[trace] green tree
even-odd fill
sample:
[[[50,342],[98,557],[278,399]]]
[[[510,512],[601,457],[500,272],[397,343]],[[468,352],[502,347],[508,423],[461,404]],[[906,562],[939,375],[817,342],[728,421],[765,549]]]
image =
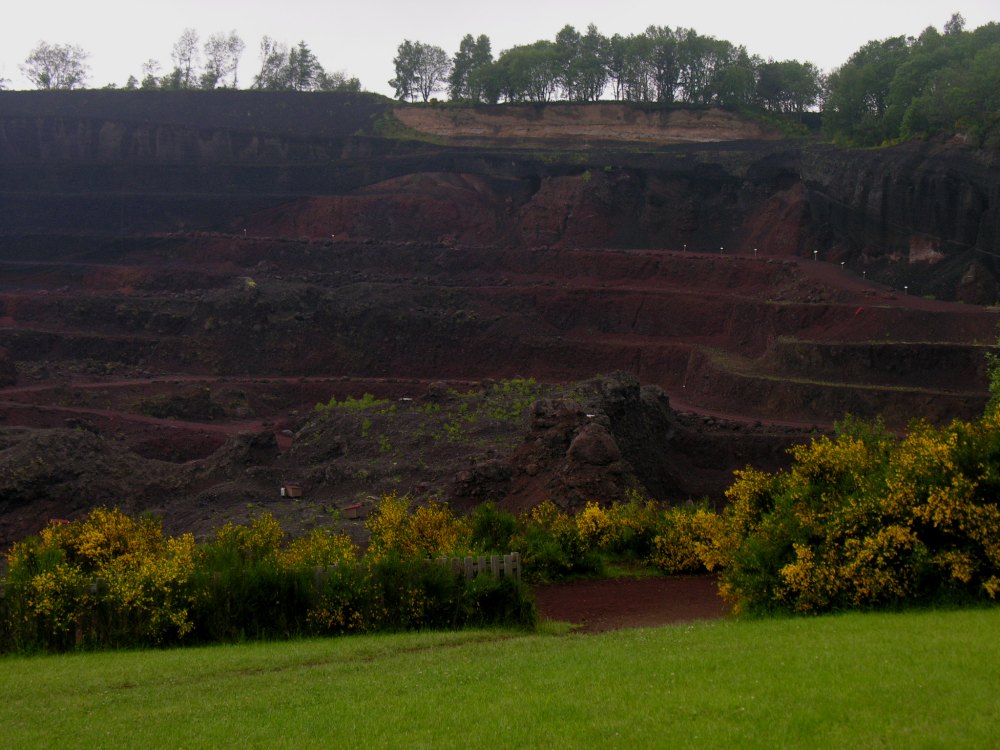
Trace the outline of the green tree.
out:
[[[479,102],[484,101],[483,79],[476,72],[493,62],[490,38],[484,34],[475,39],[471,34],[466,34],[461,41],[458,52],[453,56],[451,71],[448,81],[449,96],[451,100]]]
[[[310,91],[317,90],[324,74],[324,70],[316,57],[304,41],[300,41],[297,46],[292,48],[288,54],[288,67],[289,73],[287,79],[289,83],[288,87],[295,91]]]
[[[228,34],[217,33],[210,36],[204,45],[205,67],[200,79],[201,87],[205,89],[213,89],[227,84],[227,79],[230,88],[237,88],[238,84],[237,74],[239,60],[245,48],[245,44],[234,30]]]
[[[193,28],[186,28],[173,46],[171,56],[174,63],[174,70],[167,79],[170,88],[188,89],[193,87],[196,80],[196,72],[199,61],[199,36]]]
[[[735,46],[728,41],[700,35],[692,29],[679,30],[678,48],[678,85],[682,102],[694,104],[733,103],[749,101],[752,95],[753,74],[751,62],[744,48]]]
[[[606,62],[606,69],[616,100],[646,102],[655,100],[655,84],[653,80],[653,71],[650,64],[653,41],[649,36],[645,35],[623,37],[616,33],[608,42]]]
[[[557,80],[559,67],[558,56],[554,43],[546,40],[541,40],[529,45],[517,46],[503,52],[497,61],[502,89],[502,97],[509,102],[532,102],[537,103],[548,102],[553,98],[558,86]]]
[[[596,101],[600,99],[608,83],[607,59],[609,50],[609,40],[601,34],[594,24],[589,24],[585,35],[581,38],[580,45],[581,49],[577,79],[579,96],[582,101]]]
[[[929,26],[917,39],[900,37],[868,43],[856,52],[847,63],[831,75],[828,82],[829,90],[823,109],[824,126],[831,136],[859,145],[872,145],[901,138],[927,137],[942,134],[962,133],[974,139],[979,145],[1000,144],[1000,104],[997,100],[1000,78],[997,62],[1000,57],[1000,24],[991,23],[970,32],[964,30],[964,20],[956,14],[945,25],[943,34]]]
[[[886,100],[885,123],[886,131],[894,135],[899,134],[904,120],[915,99],[919,98],[937,72],[948,67],[954,60],[958,47],[932,27],[928,27],[911,46],[908,59],[897,68],[890,82]]]
[[[350,77],[343,71],[336,71],[331,73],[322,73],[319,78],[317,89],[323,91],[349,92],[354,93],[360,92],[362,88],[360,80],[356,77]]]
[[[556,84],[561,90],[564,98],[571,101],[581,101],[579,86],[580,69],[582,62],[581,35],[572,25],[566,25],[557,33],[554,44],[556,79]]]
[[[753,103],[756,95],[758,58],[751,58],[743,46],[734,47],[725,41],[720,47],[723,52],[716,65],[712,82],[714,101],[723,106],[745,105]]]
[[[796,60],[775,61],[771,60],[757,65],[757,76],[756,95],[759,105],[770,111],[785,113],[801,113],[816,105],[822,90],[820,71],[810,62],[803,63]]]
[[[649,42],[648,47],[648,63],[654,99],[659,102],[670,102],[674,100],[679,77],[678,40],[682,30],[678,29],[676,33],[668,27],[649,26],[644,35]]]
[[[945,34],[950,35],[956,35],[962,33],[965,28],[966,22],[963,16],[959,13],[954,13],[944,27]]]
[[[144,90],[152,90],[160,87],[160,79],[157,75],[160,68],[160,63],[154,59],[150,59],[142,64],[142,77],[139,84],[140,88]]]
[[[361,87],[359,79],[349,77],[342,71],[327,73],[306,42],[302,41],[292,48],[265,35],[259,45],[260,68],[253,81],[252,89],[275,91],[360,91]]]
[[[890,115],[898,122],[899,135],[904,138],[926,137],[941,133],[963,132],[981,145],[1000,145],[1000,69],[996,66],[1000,55],[1000,24],[990,24],[971,32],[954,32],[938,37],[936,46],[918,45],[910,61],[901,67],[892,83]]]
[[[503,68],[494,61],[475,68],[469,75],[469,89],[474,101],[492,104],[498,103],[505,89]]]
[[[277,41],[266,35],[259,42],[260,69],[254,77],[252,88],[262,90],[286,90],[289,86],[288,49],[286,44]]]
[[[448,82],[452,65],[451,60],[445,51],[439,47],[419,42],[404,40],[397,49],[397,54],[393,61],[396,75],[389,83],[396,91],[397,99],[414,101],[418,95],[424,102],[428,101],[433,93],[443,89]]]
[[[554,46],[554,66],[556,83],[564,98],[571,101],[594,101],[599,99],[608,81],[608,75],[606,59],[608,52],[608,40],[600,33],[595,25],[589,24],[586,35],[581,35],[573,26],[567,25],[556,34]]]
[[[621,101],[624,97],[625,81],[627,74],[627,38],[615,33],[608,41],[606,65],[609,81],[612,87],[614,99]]]
[[[416,76],[415,80],[416,90],[426,103],[434,93],[445,89],[451,72],[451,59],[443,49],[437,46],[425,44],[419,44],[420,52],[418,56],[415,70]]]
[[[80,46],[65,44],[49,44],[43,41],[37,44],[20,67],[21,71],[37,89],[61,89],[65,90],[81,88],[85,84],[88,74],[88,68],[86,61],[89,55]]]
[[[978,139],[981,145],[995,148],[1000,147],[1000,44],[994,44],[977,52],[968,70],[965,88],[965,102],[962,102],[964,114],[957,120],[959,128]]]
[[[878,41],[869,42],[854,53],[846,64],[829,76],[830,93],[824,109],[824,124],[830,133],[861,145],[875,145],[895,135],[887,128],[885,117],[889,101],[890,86],[896,71],[909,59],[910,39],[900,36]]]

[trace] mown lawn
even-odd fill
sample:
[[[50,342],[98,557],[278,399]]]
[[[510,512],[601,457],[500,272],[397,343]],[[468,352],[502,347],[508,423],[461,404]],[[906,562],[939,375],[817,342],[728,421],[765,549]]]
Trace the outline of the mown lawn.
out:
[[[172,650],[0,659],[0,746],[14,748],[166,747],[175,748],[261,747],[558,748],[626,747],[771,748],[991,748],[1000,741],[1000,608],[973,610],[708,623],[586,636],[483,632],[412,634]]]

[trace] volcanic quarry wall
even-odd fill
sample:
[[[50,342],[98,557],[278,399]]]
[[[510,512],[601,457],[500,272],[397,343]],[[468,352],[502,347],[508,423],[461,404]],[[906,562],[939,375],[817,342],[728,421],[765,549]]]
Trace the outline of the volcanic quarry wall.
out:
[[[846,151],[829,146],[757,136],[755,140],[727,140],[750,132],[731,127],[713,141],[665,144],[608,141],[614,127],[601,129],[599,141],[578,137],[476,139],[448,138],[446,117],[436,117],[433,136],[382,137],[376,134],[391,117],[391,102],[373,95],[275,94],[264,92],[86,92],[0,92],[0,251],[12,248],[9,236],[44,233],[125,236],[202,229],[237,233],[248,226],[263,235],[324,237],[339,231],[358,239],[520,247],[687,247],[692,250],[810,256],[815,251],[894,286],[908,285],[920,293],[984,303],[996,302],[1000,235],[1000,184],[997,155],[953,143],[919,143],[873,151]],[[615,105],[600,104],[604,119]]]

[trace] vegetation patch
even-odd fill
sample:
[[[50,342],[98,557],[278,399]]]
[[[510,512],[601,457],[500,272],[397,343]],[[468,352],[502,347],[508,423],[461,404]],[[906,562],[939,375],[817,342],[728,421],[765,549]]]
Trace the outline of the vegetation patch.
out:
[[[190,533],[174,538],[164,536],[160,524],[151,518],[133,519],[116,510],[98,509],[81,521],[49,524],[39,535],[15,544],[7,554],[9,570],[0,599],[0,651],[62,650],[282,638],[309,635],[504,624],[531,628],[537,616],[528,594],[517,579],[481,576],[471,580],[428,559],[457,524],[446,510],[420,510],[402,536],[392,529],[395,508],[406,506],[391,496],[371,524],[376,542],[370,555],[362,557],[348,536],[321,528],[289,542],[275,518],[266,513],[246,525],[225,524],[208,544],[196,545]]]
[[[1000,591],[1000,471],[1000,413],[993,412],[974,424],[957,421],[941,429],[917,422],[902,439],[889,434],[881,424],[845,420],[833,438],[823,437],[792,449],[793,468],[771,474],[749,468],[737,473],[737,480],[727,492],[730,504],[722,515],[716,547],[703,558],[709,567],[720,571],[724,593],[743,611],[757,612],[777,610],[806,612],[907,605],[945,601],[994,601]]]

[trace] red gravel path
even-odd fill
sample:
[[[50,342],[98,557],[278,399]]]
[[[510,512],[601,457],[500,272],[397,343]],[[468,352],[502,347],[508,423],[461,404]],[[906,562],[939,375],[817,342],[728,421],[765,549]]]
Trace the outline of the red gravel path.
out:
[[[544,585],[535,588],[536,599],[541,616],[546,619],[569,622],[580,626],[576,632],[593,633],[628,627],[648,627],[724,617],[729,611],[728,605],[718,595],[716,578],[709,576],[675,576],[638,579],[597,580]]]

